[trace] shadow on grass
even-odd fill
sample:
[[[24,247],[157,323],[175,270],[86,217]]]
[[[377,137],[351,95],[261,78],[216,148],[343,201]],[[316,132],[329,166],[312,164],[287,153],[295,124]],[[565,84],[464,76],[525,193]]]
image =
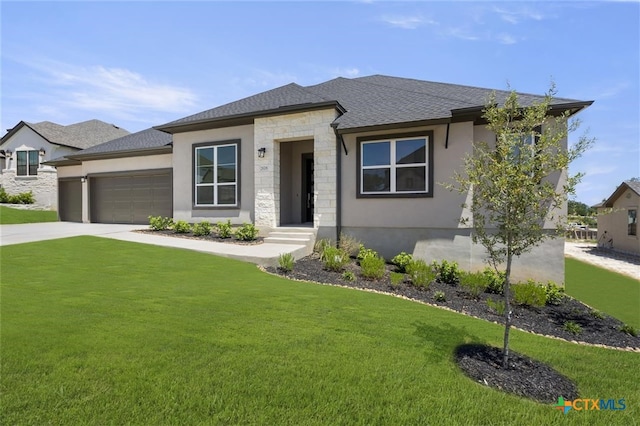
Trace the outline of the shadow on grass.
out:
[[[422,322],[415,322],[412,324],[415,328],[414,335],[424,340],[430,347],[434,349],[431,354],[430,358],[435,361],[441,361],[445,359],[450,360],[449,354],[453,353],[454,349],[463,342],[467,342],[486,343],[483,339],[467,331],[465,327],[455,326],[449,323],[443,323],[438,326]]]

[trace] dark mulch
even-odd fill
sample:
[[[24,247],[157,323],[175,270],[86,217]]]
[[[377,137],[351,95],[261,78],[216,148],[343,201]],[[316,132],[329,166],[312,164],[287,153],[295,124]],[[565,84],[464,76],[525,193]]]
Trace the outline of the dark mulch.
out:
[[[578,397],[576,385],[547,365],[511,351],[507,368],[502,368],[502,349],[478,345],[461,345],[456,351],[455,358],[461,369],[470,377],[488,386],[543,402],[554,402],[560,395],[570,400]],[[346,266],[346,271],[351,271],[356,278],[352,281],[346,280],[342,273],[325,270],[317,254],[296,261],[293,272],[285,273],[276,268],[267,268],[270,272],[296,279],[372,290],[399,295],[415,300],[445,307],[472,316],[494,322],[503,323],[503,318],[487,306],[487,299],[502,300],[504,296],[484,293],[476,299],[459,286],[436,282],[432,283],[427,290],[418,289],[405,280],[396,286],[391,285],[390,275],[394,267],[388,264],[385,276],[378,280],[365,280],[359,276],[360,268],[355,261]],[[512,322],[514,327],[544,335],[577,342],[602,345],[640,351],[640,337],[635,337],[620,331],[623,322],[608,316],[603,317],[589,307],[571,297],[566,297],[559,305],[536,308],[520,306],[513,306]],[[582,330],[577,336],[565,330],[564,325],[569,320],[581,326]],[[434,292],[444,292],[446,301],[440,302],[434,300]]]
[[[490,387],[545,403],[555,402],[559,396],[572,400],[579,397],[577,387],[572,381],[545,364],[510,350],[508,360],[508,368],[502,368],[502,349],[478,344],[466,344],[457,347],[454,355],[457,363],[467,376],[480,383]]]
[[[177,233],[172,230],[156,231],[149,229],[141,229],[136,231],[136,232],[174,237],[214,242],[228,243],[244,245],[251,245],[262,244],[264,239],[263,237],[259,237],[252,241],[244,241],[238,240],[232,237],[224,239],[219,237],[212,233],[211,235],[203,236],[194,236],[192,232],[186,233]]]

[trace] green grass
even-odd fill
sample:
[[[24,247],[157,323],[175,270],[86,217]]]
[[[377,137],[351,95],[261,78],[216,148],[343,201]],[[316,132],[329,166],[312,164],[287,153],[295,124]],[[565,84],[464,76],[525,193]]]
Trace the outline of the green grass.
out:
[[[640,328],[640,281],[629,277],[570,258],[565,259],[565,287],[567,294],[587,304],[636,328]]]
[[[80,237],[2,247],[2,330],[0,390],[0,424],[333,424],[580,424],[637,424],[640,394],[637,384],[638,354],[573,344],[512,330],[512,349],[544,361],[576,381],[583,398],[624,398],[628,409],[616,412],[559,412],[550,404],[541,404],[484,387],[465,377],[451,359],[456,346],[469,341],[501,345],[502,326],[401,299],[349,289],[290,281],[261,272],[253,265],[195,252],[89,237]]]
[[[0,224],[16,224],[29,223],[50,222],[54,222],[58,220],[57,213],[56,211],[41,211],[23,210],[11,208],[4,206],[0,206]]]

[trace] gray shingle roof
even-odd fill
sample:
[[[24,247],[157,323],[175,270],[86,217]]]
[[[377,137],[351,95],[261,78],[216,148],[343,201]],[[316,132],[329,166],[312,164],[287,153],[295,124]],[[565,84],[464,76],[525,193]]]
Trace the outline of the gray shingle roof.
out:
[[[640,195],[640,181],[634,181],[629,180],[623,182],[638,195]]]
[[[55,144],[68,146],[80,149],[88,148],[125,135],[129,134],[129,132],[112,124],[106,123],[96,119],[65,126],[47,121],[36,123],[24,123],[26,124],[50,142]]]
[[[216,121],[239,116],[259,115],[274,112],[278,109],[300,107],[300,109],[314,105],[337,103],[345,109],[344,113],[335,120],[334,125],[340,130],[352,129],[389,124],[398,124],[452,118],[452,110],[468,108],[482,108],[495,91],[498,103],[503,101],[510,92],[483,88],[378,75],[350,79],[338,78],[320,84],[304,87],[293,83],[156,127],[165,130],[175,127],[208,121]],[[520,93],[519,102],[525,106],[543,100],[543,96]],[[565,105],[585,102],[564,98],[555,98],[553,105]]]
[[[80,158],[88,156],[126,151],[148,150],[156,148],[160,148],[172,144],[172,135],[150,128],[109,141],[78,152],[67,157],[74,158]]]

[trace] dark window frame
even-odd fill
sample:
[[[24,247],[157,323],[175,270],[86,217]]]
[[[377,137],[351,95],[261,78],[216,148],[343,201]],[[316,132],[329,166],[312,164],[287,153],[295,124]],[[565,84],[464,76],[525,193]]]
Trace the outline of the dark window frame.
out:
[[[16,175],[26,177],[32,176],[36,176],[39,174],[37,172],[40,164],[39,157],[39,151],[35,150],[20,150],[16,152]],[[20,158],[21,154],[26,155],[25,164],[20,165]],[[35,161],[31,160],[35,159]]]
[[[628,224],[627,235],[630,236],[637,236],[637,209],[631,209],[631,208],[627,210]],[[631,213],[634,212],[633,214]]]
[[[238,210],[241,206],[240,200],[241,198],[241,139],[230,139],[224,140],[192,144],[192,171],[191,175],[192,189],[192,208],[195,210]],[[207,148],[215,148],[227,145],[235,145],[236,155],[236,200],[235,204],[197,204],[197,177],[197,172],[196,168],[197,156],[196,154],[198,149]],[[214,164],[214,174],[218,174]],[[217,188],[216,183],[212,187]]]
[[[356,137],[356,183],[357,187],[356,192],[356,198],[432,198],[433,194],[434,172],[433,168],[434,162],[434,133],[432,129],[428,131],[414,132]],[[379,142],[391,141],[395,144],[397,140],[410,139],[416,139],[418,138],[424,138],[426,143],[426,153],[427,153],[425,177],[427,181],[425,187],[426,191],[422,192],[409,192],[367,193],[362,191],[362,147],[363,143],[381,141]],[[396,170],[396,167],[390,167],[390,170]]]

